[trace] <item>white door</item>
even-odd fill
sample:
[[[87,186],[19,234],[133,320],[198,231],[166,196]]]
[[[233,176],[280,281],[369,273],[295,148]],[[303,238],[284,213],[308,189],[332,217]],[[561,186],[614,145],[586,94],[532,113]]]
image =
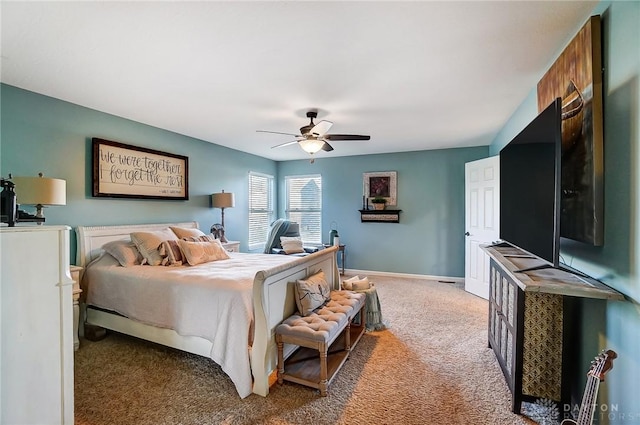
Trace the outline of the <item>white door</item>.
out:
[[[488,244],[499,239],[499,156],[495,156],[471,162],[465,164],[465,226],[466,230],[465,251],[465,290],[488,300],[489,286],[489,256],[479,247],[483,244]]]

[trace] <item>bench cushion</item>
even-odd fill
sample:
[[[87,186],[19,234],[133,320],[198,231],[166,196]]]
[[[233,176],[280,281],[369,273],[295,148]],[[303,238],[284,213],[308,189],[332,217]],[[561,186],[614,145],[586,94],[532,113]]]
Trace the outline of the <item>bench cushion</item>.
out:
[[[306,316],[294,315],[288,318],[276,328],[276,334],[292,336],[299,338],[304,338],[313,341],[328,342],[333,341],[338,334],[344,329],[348,320],[347,315],[343,313],[334,313],[330,311],[326,311],[322,313],[312,313]]]
[[[325,304],[319,307],[306,316],[296,315],[291,316],[276,328],[276,334],[285,335],[307,339],[311,341],[318,341],[331,342],[346,326],[347,322],[353,318],[360,310],[365,302],[365,294],[357,293],[350,291],[341,291],[335,290],[330,292],[330,300]]]
[[[330,292],[330,300],[324,305],[320,307],[317,311],[319,313],[325,310],[342,313],[346,314],[349,319],[352,319],[360,310],[365,303],[366,295],[361,293],[357,293],[352,291],[340,290],[334,290]]]

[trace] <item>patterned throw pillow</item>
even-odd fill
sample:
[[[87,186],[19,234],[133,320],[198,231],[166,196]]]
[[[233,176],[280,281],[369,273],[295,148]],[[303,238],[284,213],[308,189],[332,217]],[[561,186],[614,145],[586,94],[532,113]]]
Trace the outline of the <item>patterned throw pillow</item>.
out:
[[[303,245],[300,237],[286,237],[282,236],[280,239],[281,245],[286,254],[301,253],[305,252],[303,248]]]
[[[303,280],[297,280],[295,287],[295,294],[298,310],[301,316],[307,316],[330,299],[330,293],[331,289],[329,284],[326,280],[326,276],[322,270],[310,276]]]
[[[128,267],[135,265],[139,265],[143,262],[143,257],[132,241],[120,240],[116,241],[108,242],[103,247],[104,250],[118,260],[121,266]]]
[[[202,235],[181,237],[181,239],[186,241],[197,242],[208,242],[216,240],[212,235],[208,235],[202,234]]]
[[[167,241],[163,241],[159,250],[162,260],[161,265],[170,266],[178,266],[182,265],[184,260],[182,252],[177,240],[169,240]]]
[[[179,240],[178,243],[184,257],[189,265],[195,265],[213,261],[228,259],[230,258],[227,252],[221,244],[219,240],[215,239],[211,241],[191,241]]]
[[[131,239],[138,249],[149,265],[156,266],[161,264],[163,259],[159,252],[161,243],[166,240],[177,240],[176,235],[168,228],[160,230],[145,232],[135,232],[130,234]]]

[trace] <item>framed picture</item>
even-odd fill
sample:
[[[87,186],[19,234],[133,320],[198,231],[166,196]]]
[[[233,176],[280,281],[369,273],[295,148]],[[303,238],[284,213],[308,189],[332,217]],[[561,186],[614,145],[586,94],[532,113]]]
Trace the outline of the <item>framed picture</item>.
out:
[[[93,185],[92,196],[97,197],[155,199],[188,200],[188,157],[124,144],[97,138],[92,138],[92,181]]]
[[[539,112],[543,110],[555,99],[561,97],[562,103],[561,214],[561,236],[598,246],[604,244],[604,192],[603,185],[604,177],[603,134],[603,88],[601,46],[601,24],[599,16],[593,16],[586,23],[539,82],[537,89]]]
[[[397,171],[387,171],[385,172],[373,172],[363,173],[363,194],[367,201],[376,197],[382,197],[386,199],[386,205],[396,205],[397,201]]]

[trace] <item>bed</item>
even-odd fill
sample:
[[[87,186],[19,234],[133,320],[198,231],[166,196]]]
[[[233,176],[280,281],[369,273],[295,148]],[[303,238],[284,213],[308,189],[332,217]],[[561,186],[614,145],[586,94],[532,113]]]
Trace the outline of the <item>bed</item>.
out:
[[[77,265],[84,267],[82,315],[83,325],[92,325],[112,330],[209,358],[218,363],[233,382],[241,399],[253,392],[264,397],[269,393],[270,374],[276,369],[277,353],[275,339],[275,327],[296,311],[293,283],[322,269],[332,288],[339,289],[339,276],[336,257],[336,247],[330,247],[304,257],[261,254],[229,253],[230,259],[200,265],[172,267],[142,265],[122,268],[110,255],[103,255],[105,244],[118,240],[129,240],[131,232],[146,232],[164,229],[171,226],[198,229],[198,222],[77,227]],[[109,306],[110,298],[126,300],[125,305]],[[136,303],[136,301],[150,300],[152,306]],[[103,280],[110,283],[105,290]]]

